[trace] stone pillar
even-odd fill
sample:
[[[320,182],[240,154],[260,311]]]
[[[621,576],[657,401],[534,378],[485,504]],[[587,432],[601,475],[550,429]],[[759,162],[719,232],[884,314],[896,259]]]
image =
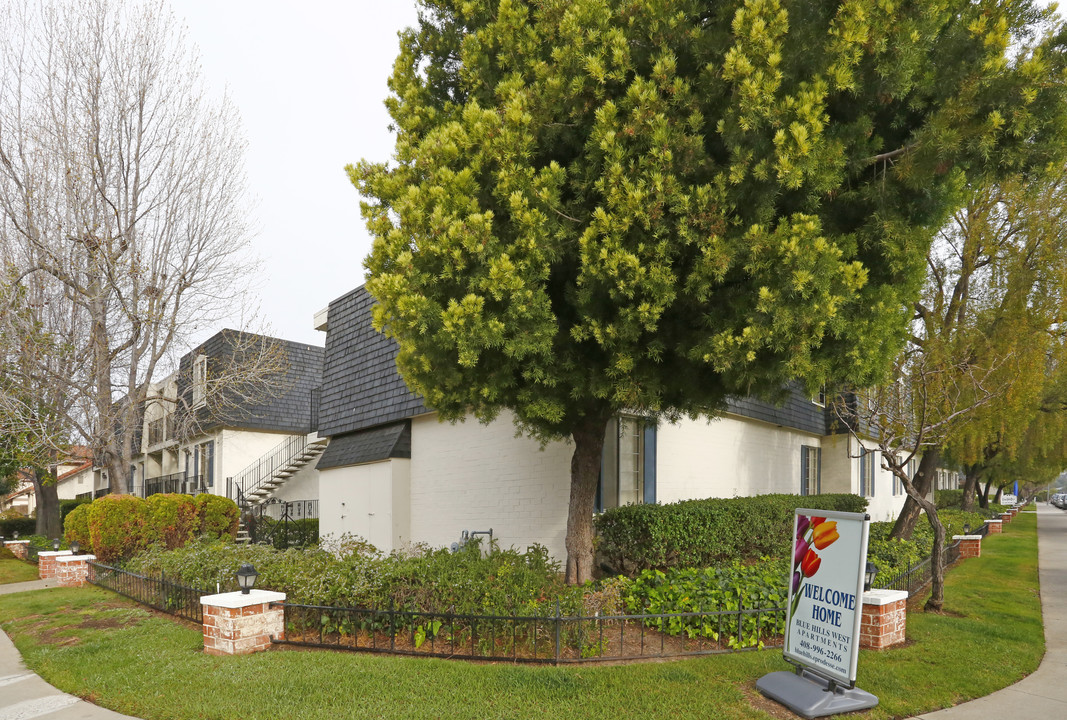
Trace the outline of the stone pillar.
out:
[[[42,551],[38,553],[39,579],[50,579],[56,576],[57,565],[56,560],[61,556],[68,556],[72,555],[72,551],[67,550],[63,551]]]
[[[16,557],[22,560],[27,560],[28,556],[28,550],[29,540],[4,540],[4,546],[11,551]]]
[[[1008,525],[1013,518],[1013,514],[1009,512],[1005,512],[1000,515],[1000,519],[1002,523],[1002,527]]]
[[[988,528],[988,535],[997,534],[1002,533],[1003,527],[1002,529],[1003,524],[1001,520],[997,519],[990,519],[985,521]]]
[[[963,559],[981,556],[981,535],[954,535],[952,539],[960,542],[960,558]]]
[[[907,602],[908,595],[907,591],[876,589],[864,592],[862,600],[862,615],[860,637],[860,648],[875,649],[883,649],[905,642]]]
[[[202,597],[204,650],[207,654],[218,655],[246,654],[265,650],[270,647],[272,638],[284,639],[284,612],[282,607],[271,607],[271,603],[281,603],[287,598],[285,593],[253,589],[247,594],[233,592]]]
[[[97,558],[91,554],[75,555],[69,554],[55,559],[56,569],[55,577],[58,585],[62,587],[80,587],[88,582],[88,562]]]

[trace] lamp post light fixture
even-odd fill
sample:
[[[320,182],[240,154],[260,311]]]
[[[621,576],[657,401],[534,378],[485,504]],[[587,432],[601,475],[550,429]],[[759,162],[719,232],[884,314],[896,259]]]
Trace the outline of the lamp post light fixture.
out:
[[[241,589],[242,594],[248,594],[253,587],[259,574],[252,565],[248,563],[244,563],[238,570],[236,574],[238,584]]]
[[[13,536],[14,540],[18,540],[19,535],[19,531],[18,530],[14,530],[16,531],[13,531]]]
[[[971,527],[969,523],[965,523],[963,529],[963,534],[966,535],[970,535],[971,533]]]
[[[871,561],[866,562],[864,577],[865,575],[864,586],[864,591],[866,592],[871,590],[875,578],[878,572],[877,566]]]
[[[61,542],[59,538],[55,538],[52,544],[53,548],[53,552],[54,551],[58,552],[61,544]]]
[[[80,551],[80,543],[75,540],[70,543],[70,549],[73,555],[78,555]]]

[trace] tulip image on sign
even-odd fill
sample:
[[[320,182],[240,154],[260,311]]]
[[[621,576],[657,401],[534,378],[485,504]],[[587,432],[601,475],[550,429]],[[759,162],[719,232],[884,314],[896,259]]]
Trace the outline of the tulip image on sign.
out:
[[[798,516],[793,563],[792,586],[793,597],[790,615],[795,615],[802,596],[800,590],[805,580],[812,577],[818,572],[821,562],[818,552],[832,545],[839,537],[837,530],[837,522],[823,517]]]

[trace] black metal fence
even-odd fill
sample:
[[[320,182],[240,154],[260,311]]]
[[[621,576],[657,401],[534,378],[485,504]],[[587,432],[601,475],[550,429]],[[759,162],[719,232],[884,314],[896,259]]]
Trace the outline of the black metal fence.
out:
[[[902,590],[912,595],[919,591],[932,581],[932,569],[931,558],[927,557],[915,565],[884,581],[876,579],[874,584],[879,589]],[[959,541],[945,547],[942,552],[943,566],[946,570],[960,558]]]
[[[785,607],[744,607],[743,601],[738,609],[706,612],[625,615],[561,616],[558,606],[553,616],[518,616],[417,612],[387,608],[349,608],[279,603],[284,609],[286,633],[284,639],[275,639],[275,643],[363,652],[442,657],[458,659],[558,664],[662,658],[702,655],[781,646],[785,625]]]
[[[90,583],[117,593],[149,607],[195,622],[202,623],[203,617],[200,597],[213,593],[170,581],[164,577],[152,578],[100,563],[88,561],[88,579]]]
[[[186,475],[182,473],[175,473],[154,478],[147,478],[144,482],[144,497],[161,493],[177,493],[193,495],[207,492],[204,475]]]

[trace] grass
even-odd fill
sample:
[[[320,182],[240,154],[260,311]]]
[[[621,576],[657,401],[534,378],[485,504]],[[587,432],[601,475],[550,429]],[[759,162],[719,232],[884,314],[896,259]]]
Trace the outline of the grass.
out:
[[[110,708],[147,719],[242,718],[523,718],[545,716],[605,719],[702,716],[728,719],[767,718],[770,704],[755,694],[754,681],[767,672],[789,668],[775,650],[625,666],[541,667],[487,664],[286,649],[242,657],[214,657],[203,654],[199,629],[151,613],[99,588],[57,589],[0,596],[0,621],[30,666],[57,687]],[[863,716],[874,719],[906,717],[981,696],[1014,682],[1036,668],[1044,651],[1037,574],[1036,517],[1029,513],[984,542],[982,558],[968,560],[949,574],[944,615],[909,613],[908,646],[881,652],[861,652],[858,685],[880,697],[881,705]]]
[[[0,559],[0,584],[15,583],[36,580],[38,579],[38,566],[16,559]]]

